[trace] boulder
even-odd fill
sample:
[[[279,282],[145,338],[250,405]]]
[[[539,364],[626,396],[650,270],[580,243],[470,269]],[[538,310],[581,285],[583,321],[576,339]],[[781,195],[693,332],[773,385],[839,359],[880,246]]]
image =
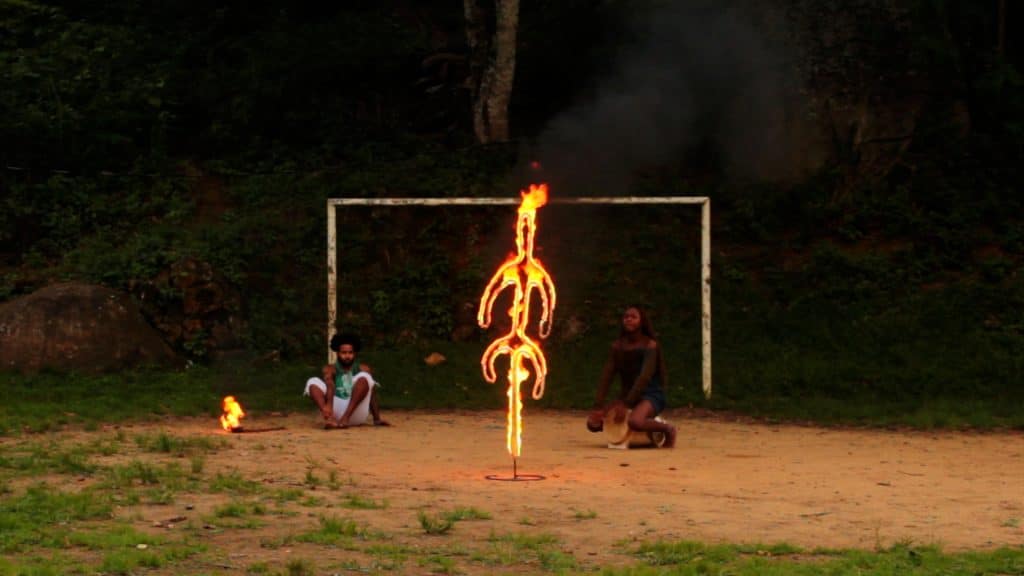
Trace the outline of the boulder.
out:
[[[142,365],[180,366],[180,361],[158,334],[145,320],[130,296],[105,287],[78,283],[66,283],[47,286],[28,295],[0,304],[0,369],[10,369],[30,372],[42,369],[77,370],[88,372],[109,372]]]

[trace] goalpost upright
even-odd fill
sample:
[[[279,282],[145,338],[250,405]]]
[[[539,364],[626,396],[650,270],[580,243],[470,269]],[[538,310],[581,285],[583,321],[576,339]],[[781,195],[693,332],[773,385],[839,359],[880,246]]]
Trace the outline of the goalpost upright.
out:
[[[671,196],[667,197],[591,197],[565,198],[553,197],[548,202],[552,204],[587,205],[621,204],[640,205],[673,204],[678,205],[699,205],[701,209],[701,318],[702,340],[702,387],[705,397],[710,398],[712,389],[711,368],[711,306],[710,239],[710,198],[701,196]],[[345,198],[327,200],[327,337],[327,363],[333,363],[333,353],[329,347],[329,340],[334,333],[337,316],[337,245],[336,212],[338,206],[468,206],[520,205],[521,199],[517,196],[504,198]]]

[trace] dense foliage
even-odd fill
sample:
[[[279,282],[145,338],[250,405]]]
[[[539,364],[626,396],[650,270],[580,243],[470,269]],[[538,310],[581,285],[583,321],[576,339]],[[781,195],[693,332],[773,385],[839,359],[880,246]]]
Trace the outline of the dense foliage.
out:
[[[483,149],[472,146],[464,78],[460,2],[357,2],[331,7],[314,3],[135,2],[49,2],[21,0],[0,7],[0,299],[15,297],[56,279],[79,278],[127,290],[188,256],[210,263],[245,294],[247,348],[303,359],[318,358],[323,340],[325,198],[352,196],[487,196],[504,194],[505,176],[520,158],[516,145]],[[879,176],[860,172],[856,149],[838,135],[822,168],[798,183],[754,183],[731,177],[714,150],[696,150],[673,165],[654,167],[635,185],[637,193],[662,194],[677,190],[712,196],[715,209],[715,313],[716,385],[736,406],[757,398],[888,398],[912,404],[924,397],[978,397],[997,406],[1021,397],[1024,283],[1018,269],[1024,248],[1024,207],[1016,191],[1024,145],[1024,85],[1020,73],[1022,46],[1008,33],[1000,46],[994,2],[913,0],[894,18],[881,2],[857,1],[849,44],[812,45],[819,89],[853,78],[894,78],[891,68],[913,68],[920,111],[908,145],[892,168]],[[696,402],[697,306],[695,215],[682,211],[595,210],[573,216],[550,208],[546,257],[566,288],[559,313],[587,326],[553,344],[571,358],[572,375],[589,381],[615,323],[615,309],[630,300],[648,303],[661,319],[667,344],[686,351],[673,360],[682,386],[675,399]],[[506,212],[495,210],[452,212],[362,210],[342,215],[343,323],[371,333],[380,348],[450,340],[493,262],[507,247]],[[524,3],[513,123],[524,143],[589,86],[616,41],[629,35],[620,24],[626,4],[578,1]],[[837,9],[829,0],[782,3],[810,18]],[[551,402],[568,406],[587,403],[575,388]],[[885,92],[869,82],[855,85],[872,96]],[[894,58],[886,46],[907,49]]]

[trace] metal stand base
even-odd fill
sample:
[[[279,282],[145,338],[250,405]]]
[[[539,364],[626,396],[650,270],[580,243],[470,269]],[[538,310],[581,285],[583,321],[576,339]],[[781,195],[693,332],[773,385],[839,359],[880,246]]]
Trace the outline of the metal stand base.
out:
[[[511,476],[488,475],[484,477],[489,480],[500,481],[533,481],[544,480],[547,478],[543,475],[529,474],[518,474]]]
[[[485,476],[485,479],[497,481],[531,481],[546,480],[545,476],[534,474],[519,474],[517,471],[517,461],[513,458],[513,473],[511,476],[489,475]]]

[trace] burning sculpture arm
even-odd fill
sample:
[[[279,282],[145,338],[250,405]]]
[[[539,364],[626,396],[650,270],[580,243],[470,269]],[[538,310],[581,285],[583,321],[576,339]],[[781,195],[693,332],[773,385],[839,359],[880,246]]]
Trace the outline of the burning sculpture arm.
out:
[[[529,338],[524,336],[523,341],[519,349],[522,357],[529,359],[532,365],[534,378],[534,385],[532,391],[532,396],[535,400],[539,399],[543,396],[547,370],[546,359],[539,347],[534,341]]]
[[[492,321],[492,309],[495,301],[503,290],[511,285],[516,287],[515,301],[518,302],[521,298],[518,271],[518,260],[509,259],[491,278],[481,298],[478,313],[478,325],[485,329],[489,327]]]
[[[511,353],[514,348],[510,345],[511,335],[507,335],[492,342],[485,351],[481,359],[481,364],[484,377],[487,382],[494,383],[497,378],[494,364],[498,356]]]
[[[539,319],[538,334],[541,339],[547,338],[550,334],[557,297],[553,282],[550,276],[538,260],[532,260],[528,269],[527,296],[527,314],[529,309],[528,303],[530,294],[535,290],[541,296],[541,314]]]

